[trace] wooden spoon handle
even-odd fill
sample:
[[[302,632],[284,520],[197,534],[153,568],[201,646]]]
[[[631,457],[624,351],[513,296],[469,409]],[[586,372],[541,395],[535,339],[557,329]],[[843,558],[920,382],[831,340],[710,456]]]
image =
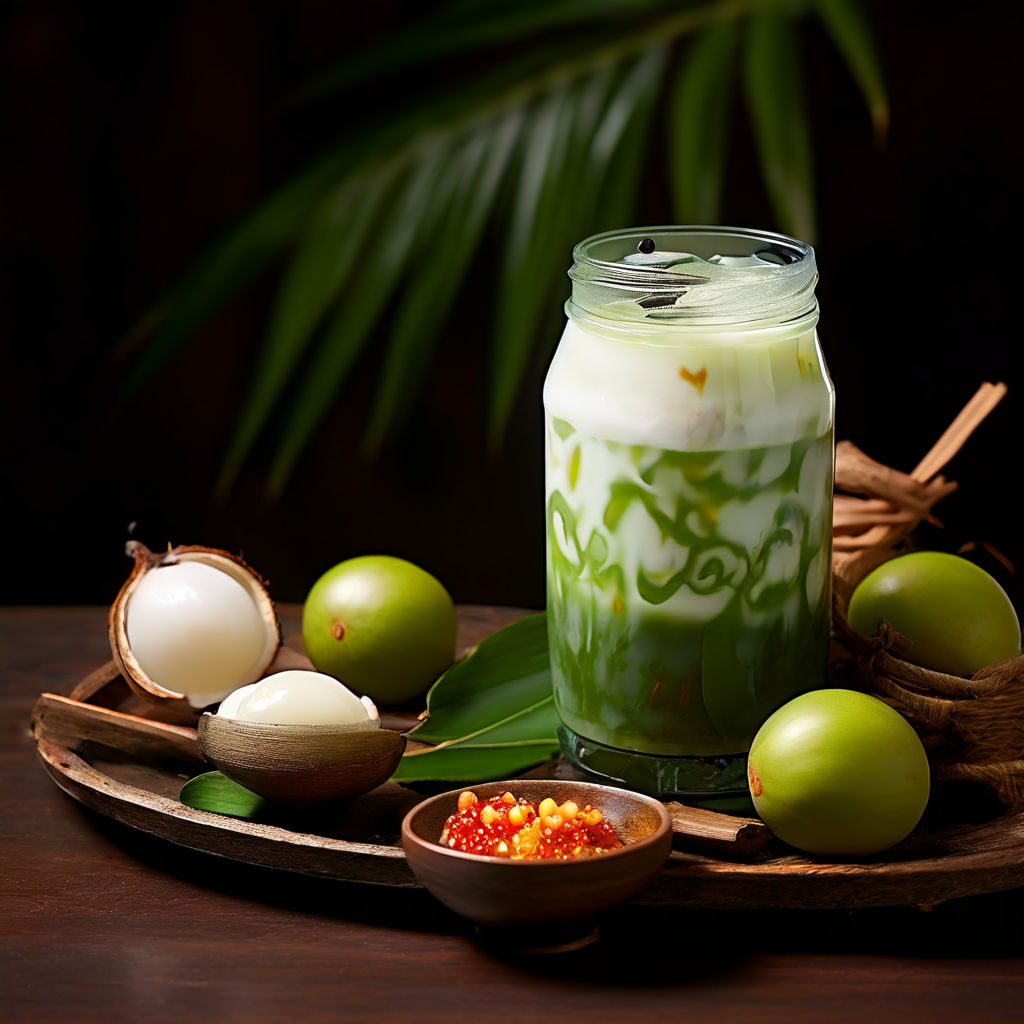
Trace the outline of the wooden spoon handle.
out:
[[[97,742],[134,756],[153,758],[169,757],[192,763],[204,762],[195,728],[168,724],[51,693],[42,693],[33,709],[32,724],[34,735],[42,733],[67,739]]]

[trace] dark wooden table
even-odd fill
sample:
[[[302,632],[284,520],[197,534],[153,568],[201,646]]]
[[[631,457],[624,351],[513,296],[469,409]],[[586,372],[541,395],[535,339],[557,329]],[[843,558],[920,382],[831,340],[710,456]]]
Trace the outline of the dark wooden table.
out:
[[[3,801],[0,880],[0,1020],[7,1021],[316,1021],[323,1020],[580,1021],[684,1020],[720,1024],[731,1021],[871,1021],[1024,1021],[1024,889],[946,902],[934,908],[838,911],[696,911],[628,903],[605,916],[599,941],[579,951],[535,958],[501,953],[482,946],[470,925],[447,911],[423,890],[398,890],[286,875],[192,852],[125,827],[82,807],[56,787],[38,764],[28,725],[32,706],[42,691],[64,693],[108,658],[104,608],[0,608],[0,791]]]

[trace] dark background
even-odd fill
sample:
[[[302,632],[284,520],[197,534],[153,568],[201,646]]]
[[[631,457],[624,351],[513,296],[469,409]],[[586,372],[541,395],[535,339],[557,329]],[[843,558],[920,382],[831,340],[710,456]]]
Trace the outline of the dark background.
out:
[[[4,158],[0,161],[3,265],[1,442],[6,564],[0,568],[0,603],[109,603],[131,567],[122,550],[129,531],[152,547],[193,542],[240,552],[266,577],[277,601],[301,601],[319,573],[350,555],[380,551],[413,559],[440,577],[457,601],[541,607],[543,603],[541,382],[562,321],[556,308],[500,457],[489,456],[484,441],[482,310],[467,299],[452,322],[410,426],[371,464],[355,452],[376,367],[372,351],[303,459],[283,499],[270,503],[261,490],[270,452],[258,449],[231,496],[215,502],[213,484],[263,328],[274,281],[263,280],[205,326],[144,391],[126,404],[117,397],[125,366],[111,355],[118,340],[225,228],[311,153],[344,131],[344,110],[284,110],[278,101],[306,77],[371,44],[427,9],[423,4],[198,2],[125,5],[38,1],[5,5],[0,15]],[[1006,381],[1010,392],[946,471],[961,487],[937,509],[946,526],[921,538],[951,551],[968,541],[985,541],[1016,565],[1024,560],[1018,521],[1021,424],[1018,201],[1021,173],[1019,24],[1009,22],[1015,4],[868,3],[890,89],[892,129],[884,145],[875,146],[861,97],[830,46],[811,31],[807,37],[819,199],[820,334],[837,392],[837,432],[883,462],[909,472],[983,380]],[[723,223],[775,228],[752,156],[747,128],[738,112]],[[651,168],[639,223],[673,220],[659,166]],[[998,570],[1016,600],[1017,578]]]

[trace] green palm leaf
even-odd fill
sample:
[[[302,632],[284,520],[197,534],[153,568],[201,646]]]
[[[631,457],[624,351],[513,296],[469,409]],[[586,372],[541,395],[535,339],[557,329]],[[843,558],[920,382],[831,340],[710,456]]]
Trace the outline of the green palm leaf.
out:
[[[592,143],[588,173],[594,180],[596,216],[584,234],[622,226],[629,221],[637,204],[641,175],[647,159],[646,142],[654,109],[658,83],[662,78],[667,58],[667,46],[654,48],[627,71],[607,109]]]
[[[452,154],[428,140],[419,163],[411,170],[396,195],[374,238],[343,294],[341,302],[295,393],[295,398],[270,472],[269,485],[272,494],[280,493],[308,439],[328,411],[342,380],[353,366],[389,297],[395,292],[410,252],[414,250],[419,239],[428,237],[432,213],[441,197],[447,194],[458,171],[459,153]]]
[[[759,160],[771,203],[783,230],[802,239],[813,240],[816,234],[814,207],[813,173],[809,126],[800,71],[799,42],[794,24],[777,13],[756,13],[748,19],[744,60],[746,96],[754,127]]]
[[[862,93],[872,118],[876,139],[883,140],[889,130],[889,102],[879,59],[862,8],[853,0],[815,0],[814,6],[818,15],[847,64]]]
[[[314,333],[342,290],[369,241],[383,201],[393,186],[394,168],[385,168],[374,176],[368,176],[362,189],[347,181],[343,187],[335,189],[310,220],[309,227],[293,257],[279,292],[268,334],[226,456],[218,484],[220,494],[230,487],[280,397],[285,393],[294,370],[312,342]]]
[[[493,449],[498,448],[532,354],[538,351],[537,339],[547,311],[559,308],[555,289],[562,287],[573,243],[589,230],[599,212],[597,204],[599,184],[606,178],[625,131],[651,89],[664,64],[665,47],[655,47],[635,61],[617,82],[610,68],[601,68],[573,89],[553,94],[535,122],[533,136],[524,140],[524,162],[519,175],[520,187],[512,217],[513,233],[507,246],[494,340],[490,398],[489,440]],[[629,207],[635,202],[635,190],[620,197]]]
[[[808,0],[792,6],[753,0],[524,0],[512,6],[466,0],[443,8],[309,84],[303,96],[327,102],[334,93],[350,101],[379,79],[405,84],[401,108],[361,122],[358,111],[347,118],[347,142],[317,159],[228,233],[142,321],[127,345],[149,340],[126,374],[126,387],[136,389],[216,308],[278,263],[284,268],[267,332],[223,464],[218,489],[227,491],[276,415],[280,417],[267,489],[278,494],[373,338],[383,346],[377,389],[363,441],[372,456],[412,409],[448,320],[474,264],[485,256],[495,269],[487,395],[489,443],[497,451],[522,388],[555,343],[572,244],[591,233],[633,222],[642,190],[670,180],[677,215],[683,220],[717,220],[724,180],[730,83],[740,69],[762,175],[775,216],[783,230],[813,240],[815,233],[811,130],[804,103],[798,35],[799,21],[808,12],[822,22],[864,95],[879,134],[889,120],[884,81],[863,13],[855,0]],[[652,165],[652,124],[663,115],[671,170]],[[436,90],[424,68],[444,68],[445,87]],[[464,54],[475,58],[461,82],[456,59]],[[681,38],[697,33],[689,47],[675,46]]]
[[[466,268],[477,249],[487,220],[507,171],[509,158],[517,142],[523,117],[522,111],[515,109],[469,140],[467,159],[450,205],[440,211],[435,236],[427,241],[427,249],[419,254],[416,272],[409,287],[403,291],[374,406],[364,440],[364,450],[373,455],[391,428],[407,416],[446,315],[455,299]]]
[[[567,162],[574,112],[574,94],[568,84],[551,92],[543,99],[531,118],[521,145],[516,196],[510,216],[511,223],[505,250],[498,297],[498,312],[492,351],[489,436],[492,446],[498,444],[520,382],[538,319],[543,310],[551,278],[550,238],[554,219],[559,216],[558,199],[560,188],[570,173]]]
[[[616,21],[625,27],[634,26],[644,18],[660,11],[678,11],[680,0],[520,0],[514,4],[499,5],[472,3],[456,4],[403,30],[380,47],[375,47],[314,78],[294,93],[292,103],[305,102],[349,89],[354,86],[431,62],[479,52],[488,47],[508,46],[543,33],[593,32],[596,25]],[[683,6],[699,8],[708,4],[699,0],[686,0]]]
[[[677,215],[683,223],[713,223],[718,220],[723,184],[726,152],[729,103],[733,76],[732,69],[738,34],[737,23],[725,21],[705,30],[693,40],[681,63],[672,92],[669,122],[669,151]]]

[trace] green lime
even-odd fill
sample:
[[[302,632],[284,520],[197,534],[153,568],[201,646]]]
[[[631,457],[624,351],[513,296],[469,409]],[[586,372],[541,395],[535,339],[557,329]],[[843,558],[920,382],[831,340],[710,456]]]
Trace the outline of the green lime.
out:
[[[385,555],[368,555],[345,560],[325,572],[311,587],[303,606],[302,631],[306,653],[317,669],[338,679],[358,693],[383,706],[402,704],[422,695],[454,661],[457,621],[454,605],[446,589],[434,576],[407,560]]]

